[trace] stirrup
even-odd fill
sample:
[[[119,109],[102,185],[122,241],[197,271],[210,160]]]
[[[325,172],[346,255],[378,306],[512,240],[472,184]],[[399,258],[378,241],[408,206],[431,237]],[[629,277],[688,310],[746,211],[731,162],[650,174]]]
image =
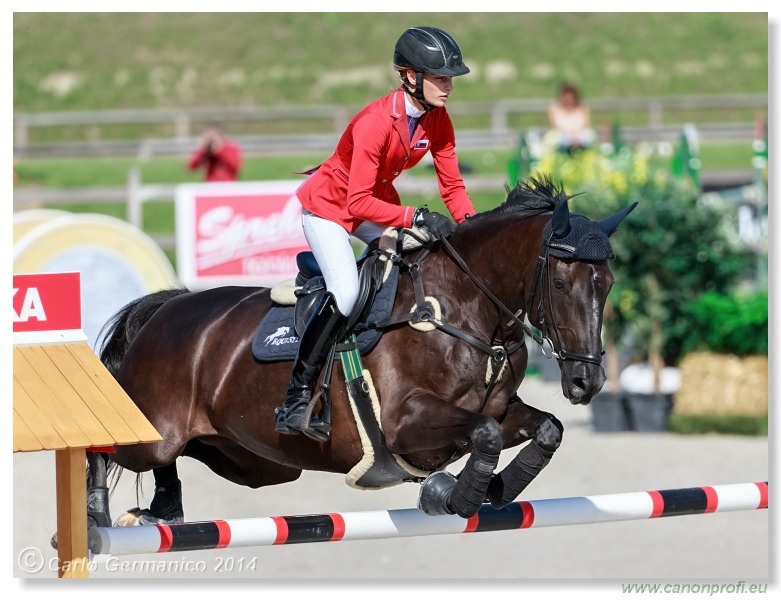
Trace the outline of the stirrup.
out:
[[[310,401],[300,400],[288,407],[282,406],[277,409],[277,418],[275,426],[275,430],[279,433],[291,435],[302,433],[314,440],[320,442],[328,441],[331,430],[331,425],[311,415],[317,399],[315,395]]]

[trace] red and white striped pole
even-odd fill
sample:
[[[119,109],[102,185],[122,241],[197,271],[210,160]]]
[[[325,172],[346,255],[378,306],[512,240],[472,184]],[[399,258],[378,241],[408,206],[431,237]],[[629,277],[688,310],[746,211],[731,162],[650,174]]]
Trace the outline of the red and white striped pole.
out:
[[[126,527],[99,527],[91,529],[90,546],[94,554],[121,555],[304,543],[393,538],[480,532],[646,519],[662,517],[760,509],[768,508],[768,482],[756,482],[613,494],[514,502],[500,510],[484,504],[476,515],[467,519],[455,515],[429,516],[417,509],[406,509],[311,515],[231,519],[178,524]]]

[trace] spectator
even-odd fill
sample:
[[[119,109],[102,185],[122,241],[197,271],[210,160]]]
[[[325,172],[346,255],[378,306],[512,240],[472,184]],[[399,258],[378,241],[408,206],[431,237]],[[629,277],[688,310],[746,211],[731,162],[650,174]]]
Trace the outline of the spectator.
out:
[[[591,127],[590,108],[581,101],[578,88],[572,84],[566,82],[560,89],[558,99],[548,107],[548,118],[551,129],[546,135],[545,144],[554,149],[568,153],[591,146],[597,139],[596,131]]]
[[[237,181],[242,162],[242,154],[240,146],[234,141],[228,138],[220,125],[214,124],[205,131],[201,137],[199,146],[189,159],[187,166],[191,172],[201,168],[205,170],[205,181],[212,182]]]

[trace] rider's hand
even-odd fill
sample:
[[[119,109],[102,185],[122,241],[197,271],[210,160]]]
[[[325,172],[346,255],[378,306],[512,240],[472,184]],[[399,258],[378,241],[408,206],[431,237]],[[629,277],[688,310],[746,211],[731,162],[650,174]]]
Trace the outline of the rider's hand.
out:
[[[424,207],[420,207],[415,212],[413,219],[413,225],[423,227],[429,231],[435,239],[451,235],[455,229],[455,225],[452,221],[442,214],[430,211]]]

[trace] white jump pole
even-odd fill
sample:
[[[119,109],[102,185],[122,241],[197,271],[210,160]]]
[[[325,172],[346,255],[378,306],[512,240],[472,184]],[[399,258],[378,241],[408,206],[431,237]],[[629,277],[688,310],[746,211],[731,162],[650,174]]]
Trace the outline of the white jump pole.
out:
[[[639,492],[514,502],[500,510],[484,504],[476,515],[467,519],[455,515],[429,516],[417,509],[408,509],[217,520],[169,525],[122,527],[95,527],[90,530],[90,544],[93,554],[122,555],[304,543],[393,538],[481,532],[647,519],[662,517],[761,509],[768,508],[768,482],[754,482]]]

